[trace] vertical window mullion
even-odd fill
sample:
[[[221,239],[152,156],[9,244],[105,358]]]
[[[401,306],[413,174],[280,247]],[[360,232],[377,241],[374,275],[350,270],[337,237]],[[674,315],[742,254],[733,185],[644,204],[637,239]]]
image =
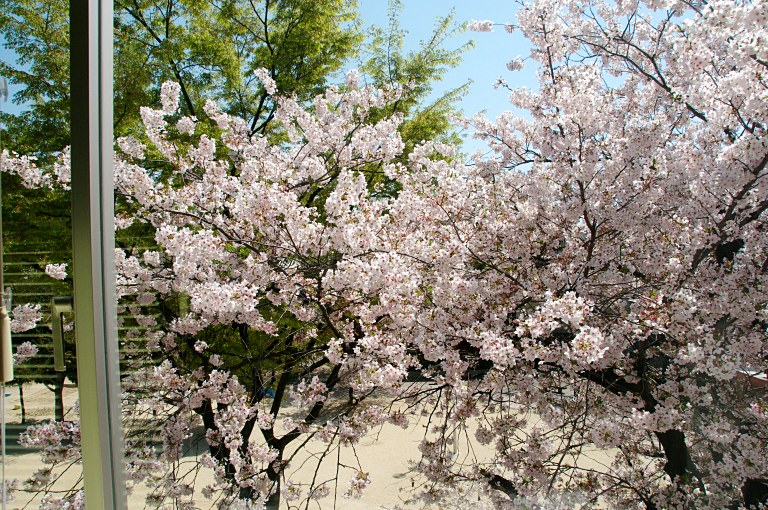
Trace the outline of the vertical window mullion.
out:
[[[113,163],[113,111],[113,9],[111,1],[97,0],[72,0],[70,4],[71,128],[73,251],[75,323],[84,485],[87,509],[126,509],[123,469],[123,441],[120,416],[120,387],[115,295]]]

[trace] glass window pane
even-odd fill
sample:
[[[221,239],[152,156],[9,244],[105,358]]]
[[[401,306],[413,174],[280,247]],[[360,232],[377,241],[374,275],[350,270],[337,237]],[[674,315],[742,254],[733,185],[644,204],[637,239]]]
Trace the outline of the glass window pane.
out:
[[[68,2],[7,2],[2,15],[2,34],[6,44],[2,69],[11,83],[14,103],[2,120],[6,144],[13,152],[3,152],[5,228],[4,249],[9,253],[4,268],[15,305],[11,311],[16,353],[27,354],[27,360],[18,359],[17,402],[8,402],[19,411],[8,418],[14,420],[6,445],[19,458],[4,457],[10,476],[18,477],[17,505],[66,504],[79,508],[83,503],[83,478],[88,489],[88,507],[112,508],[122,492],[122,459],[115,460],[118,484],[111,484],[110,452],[120,450],[118,394],[109,400],[110,372],[117,388],[117,365],[114,308],[113,233],[112,190],[112,61],[111,57],[112,9],[110,2],[79,2],[70,6]],[[114,441],[104,434],[112,414],[118,423]],[[43,390],[49,388],[53,396],[49,406]],[[99,179],[102,174],[110,180],[104,187]],[[115,346],[115,353],[110,356],[106,345]],[[21,433],[29,421],[37,422]]]

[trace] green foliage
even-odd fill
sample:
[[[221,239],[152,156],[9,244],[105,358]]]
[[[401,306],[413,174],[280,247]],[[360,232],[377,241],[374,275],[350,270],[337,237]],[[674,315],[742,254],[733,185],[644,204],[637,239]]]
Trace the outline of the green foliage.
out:
[[[370,29],[370,42],[360,68],[376,87],[397,86],[406,86],[409,93],[385,111],[380,112],[381,118],[397,113],[406,119],[401,129],[401,135],[406,144],[405,155],[409,154],[415,145],[425,140],[436,140],[459,145],[460,140],[452,130],[450,123],[450,116],[458,113],[456,103],[468,90],[469,82],[446,92],[434,99],[430,98],[434,85],[442,79],[446,72],[460,63],[465,53],[473,47],[472,42],[455,49],[446,48],[447,41],[462,30],[463,26],[457,23],[453,14],[436,18],[433,32],[429,39],[421,41],[417,50],[404,51],[407,32],[400,25],[399,18],[402,7],[400,0],[389,0],[389,26],[385,29],[377,26]]]
[[[254,71],[259,68],[267,68],[282,94],[294,96],[303,101],[320,93],[328,84],[328,79],[355,55],[363,39],[356,11],[356,0],[333,0],[322,2],[299,0],[266,1],[253,4],[228,0],[218,14],[218,38],[229,38],[238,50],[238,56],[243,63],[235,73],[227,74],[219,98],[226,104],[228,112],[249,120],[254,131],[264,131],[273,114],[275,105],[270,101],[261,85],[254,77]]]
[[[141,106],[158,104],[160,85],[170,79],[182,85],[182,114],[198,115],[207,99],[215,100],[228,112],[247,118],[256,131],[267,132],[275,107],[254,75],[255,68],[267,68],[284,93],[308,99],[325,87],[330,76],[355,54],[362,40],[355,0],[331,0],[323,3],[310,0],[217,0],[201,2],[196,0],[116,0],[114,23],[114,128],[116,136],[132,135],[141,138],[143,133],[139,113]],[[0,12],[0,31],[5,47],[17,53],[17,62],[0,62],[0,76],[21,87],[12,100],[26,104],[27,111],[17,115],[0,114],[3,147],[22,154],[37,156],[40,167],[51,164],[55,156],[69,144],[69,2],[58,0],[8,0]],[[5,176],[2,201],[6,220],[6,250],[32,239],[54,249],[70,245],[69,195],[48,190],[25,190],[17,178]]]
[[[28,103],[29,111],[22,115],[1,114],[0,120],[5,126],[3,144],[21,153],[46,157],[59,151],[69,143],[69,36],[68,1],[59,0],[34,1],[30,0],[6,0],[0,12],[0,33],[5,41],[5,46],[18,54],[18,65],[0,61],[0,76],[4,76],[12,83],[22,85],[22,89],[13,96],[16,103]]]
[[[456,100],[467,90],[465,86],[451,90],[427,104],[423,104],[446,71],[458,64],[469,45],[447,50],[446,41],[460,29],[452,15],[437,19],[432,36],[415,51],[404,51],[405,32],[397,21],[402,7],[398,0],[390,1],[389,26],[371,28],[366,46],[354,0],[265,0],[255,1],[233,0],[116,0],[114,24],[114,125],[116,135],[140,135],[139,107],[158,103],[160,83],[170,79],[182,86],[182,114],[199,115],[206,99],[215,100],[228,112],[248,120],[254,132],[267,132],[275,107],[253,72],[258,68],[267,68],[282,94],[307,100],[319,93],[346,64],[357,59],[361,70],[372,84],[379,86],[404,84],[410,93],[382,116],[397,112],[407,118],[402,134],[410,147],[424,139],[446,138],[452,141],[448,119]],[[3,114],[0,119],[5,127],[4,145],[18,152],[48,157],[69,144],[69,45],[68,2],[57,0],[8,0],[0,14],[0,32],[7,48],[19,55],[18,63],[0,62],[0,74],[21,87],[13,101],[28,104],[28,111],[21,115]]]
[[[200,1],[116,0],[116,51],[115,88],[123,95],[116,98],[116,114],[136,120],[139,106],[156,103],[160,84],[168,79],[178,82],[182,88],[182,112],[194,116],[199,116],[205,99],[217,101],[225,111],[248,120],[254,132],[266,132],[275,107],[254,74],[257,68],[267,68],[283,93],[305,99],[314,95],[327,85],[328,77],[353,56],[362,40],[354,0],[330,0],[322,3],[309,0],[272,0],[250,1],[234,0]]]
[[[228,112],[248,119],[255,131],[267,129],[274,107],[252,71],[261,67],[267,68],[284,93],[307,99],[326,87],[328,78],[354,56],[363,39],[357,17],[355,0],[332,0],[321,2],[310,0],[215,0],[203,2],[196,0],[116,0],[114,23],[114,128],[117,136],[139,133],[139,107],[158,103],[160,83],[170,79],[182,85],[182,112],[198,116],[206,99],[218,101]],[[6,128],[5,145],[20,153],[46,155],[59,151],[69,143],[69,37],[68,2],[57,0],[8,0],[0,14],[0,30],[6,46],[19,56],[17,63],[0,62],[0,75],[23,87],[14,97],[15,102],[28,104],[29,110],[22,115],[3,115],[1,119]]]

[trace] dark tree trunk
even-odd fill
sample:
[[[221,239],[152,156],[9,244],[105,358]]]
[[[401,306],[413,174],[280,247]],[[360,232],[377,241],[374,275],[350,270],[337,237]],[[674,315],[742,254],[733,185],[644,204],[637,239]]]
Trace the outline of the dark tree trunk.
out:
[[[20,405],[21,418],[21,422],[23,425],[26,421],[26,413],[24,397],[23,384],[21,381],[17,382],[19,395]]]
[[[265,506],[266,510],[279,510],[280,504],[280,480],[279,476],[274,480],[275,486],[275,492],[271,495],[267,501]]]
[[[742,487],[741,491],[744,499],[744,505],[748,508],[757,508],[762,504],[768,503],[768,479],[748,479]]]
[[[664,451],[667,461],[664,467],[665,471],[672,481],[679,477],[684,480],[689,480],[691,476],[696,472],[687,446],[683,432],[676,430],[668,430],[662,433],[657,432],[656,435],[660,442]]]

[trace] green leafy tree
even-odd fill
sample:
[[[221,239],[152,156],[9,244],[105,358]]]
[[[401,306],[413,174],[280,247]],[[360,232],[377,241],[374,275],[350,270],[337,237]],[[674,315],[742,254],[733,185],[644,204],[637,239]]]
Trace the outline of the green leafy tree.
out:
[[[13,97],[14,102],[26,105],[26,113],[18,115],[3,113],[0,119],[5,127],[3,134],[3,145],[24,154],[42,157],[51,156],[69,144],[69,25],[68,2],[61,0],[31,1],[11,1],[5,2],[0,14],[0,34],[4,40],[5,46],[18,56],[17,63],[0,61],[0,76],[5,76],[10,83],[23,86]]]
[[[406,50],[407,31],[402,28],[399,21],[402,10],[401,0],[389,0],[388,27],[371,27],[369,31],[370,41],[361,57],[360,69],[375,87],[406,86],[409,92],[380,113],[382,118],[394,114],[401,114],[405,120],[400,129],[401,135],[406,144],[405,155],[409,154],[415,145],[424,140],[441,141],[458,145],[460,141],[450,124],[450,117],[459,113],[456,104],[468,90],[468,82],[437,95],[433,94],[435,85],[443,78],[446,72],[459,64],[465,53],[474,46],[471,42],[454,49],[448,47],[448,40],[463,30],[463,24],[459,24],[452,13],[446,16],[436,18],[433,31],[429,38],[419,42],[418,49]]]
[[[198,116],[206,100],[211,99],[222,105],[225,111],[248,120],[254,133],[266,131],[274,112],[274,106],[254,73],[255,69],[266,68],[281,89],[301,99],[308,99],[321,91],[328,83],[328,79],[354,56],[363,39],[357,16],[355,0],[330,0],[326,2],[303,0],[267,0],[248,2],[238,0],[200,1],[116,0],[116,15],[116,118],[124,123],[116,129],[118,134],[135,126],[139,107],[156,102],[160,84],[169,79],[181,85],[183,114]]]
[[[321,91],[328,83],[329,78],[356,54],[363,40],[354,0],[331,0],[324,2],[305,0],[266,0],[250,2],[239,0],[194,1],[115,0],[114,128],[117,136],[137,133],[140,107],[158,102],[160,84],[168,79],[181,84],[184,114],[197,115],[206,100],[212,99],[225,106],[225,111],[249,119],[255,132],[266,130],[275,109],[253,71],[266,67],[281,89],[301,99],[308,99]],[[68,2],[57,0],[9,0],[0,14],[0,32],[5,46],[19,56],[16,62],[0,62],[0,74],[21,87],[13,101],[27,105],[23,115],[3,114],[0,118],[5,128],[5,146],[24,154],[52,155],[69,144],[69,33]]]

